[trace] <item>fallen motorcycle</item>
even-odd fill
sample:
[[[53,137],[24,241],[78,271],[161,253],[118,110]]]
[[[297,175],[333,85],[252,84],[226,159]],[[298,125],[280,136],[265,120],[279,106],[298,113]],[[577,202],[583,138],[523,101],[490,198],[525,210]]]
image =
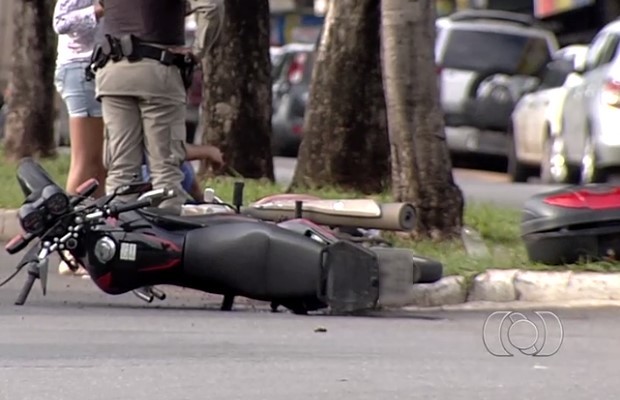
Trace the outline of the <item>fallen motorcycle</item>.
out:
[[[391,203],[381,204],[372,199],[326,199],[306,194],[277,194],[262,198],[244,207],[242,199],[243,182],[236,182],[233,195],[233,205],[227,203],[217,196],[212,188],[205,188],[203,203],[184,206],[182,215],[224,214],[241,214],[254,218],[277,223],[287,228],[305,234],[308,220],[331,232],[330,236],[336,239],[351,241],[377,250],[375,246],[385,246],[392,247],[389,242],[381,238],[376,231],[411,231],[415,226],[415,209],[408,203]],[[440,262],[409,251],[407,252],[419,270],[419,277],[416,283],[434,283],[442,278],[443,266]]]
[[[26,198],[17,215],[24,231],[5,246],[7,253],[15,254],[24,250],[33,242],[14,272],[2,285],[27,268],[28,278],[15,303],[23,306],[35,281],[39,279],[45,295],[47,285],[48,261],[51,254],[56,253],[67,263],[72,263],[64,254],[68,252],[87,269],[95,285],[105,293],[119,295],[133,291],[146,300],[165,299],[165,294],[155,287],[159,285],[173,285],[226,296],[223,308],[230,308],[235,295],[270,302],[274,308],[280,305],[298,314],[325,309],[338,315],[374,309],[383,305],[398,305],[421,276],[420,262],[416,263],[410,250],[381,247],[366,247],[337,237],[331,231],[302,218],[275,223],[241,214],[241,200],[233,206],[239,212],[179,216],[154,206],[174,193],[163,189],[153,190],[149,183],[138,182],[118,188],[115,192],[94,201],[88,197],[98,188],[98,182],[92,179],[80,187],[76,196],[68,196],[33,159],[23,159],[18,166],[17,178]],[[137,201],[120,201],[119,196],[138,195]],[[237,199],[243,194],[237,189]]]

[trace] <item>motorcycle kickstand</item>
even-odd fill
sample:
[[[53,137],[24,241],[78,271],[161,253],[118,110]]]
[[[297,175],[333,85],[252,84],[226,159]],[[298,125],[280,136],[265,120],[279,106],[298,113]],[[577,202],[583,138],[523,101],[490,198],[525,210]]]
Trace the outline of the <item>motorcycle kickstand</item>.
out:
[[[221,304],[220,310],[223,311],[231,311],[234,305],[235,296],[233,295],[224,295],[224,298]]]

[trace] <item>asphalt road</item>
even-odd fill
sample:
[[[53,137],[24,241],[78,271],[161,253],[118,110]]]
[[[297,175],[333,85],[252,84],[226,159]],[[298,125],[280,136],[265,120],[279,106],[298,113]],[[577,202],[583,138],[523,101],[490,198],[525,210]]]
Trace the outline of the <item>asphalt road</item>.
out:
[[[521,399],[565,400],[570,399],[613,399],[620,388],[617,376],[620,347],[617,343],[620,310],[557,310],[563,323],[565,335],[562,347],[553,357],[541,358],[520,355],[510,358],[493,357],[484,348],[481,330],[488,312],[440,312],[363,317],[295,316],[288,313],[272,314],[247,305],[226,313],[218,311],[214,299],[191,291],[173,290],[164,304],[147,305],[130,294],[114,297],[98,292],[90,280],[60,277],[52,269],[48,296],[43,299],[37,286],[26,306],[17,307],[12,304],[22,280],[0,289],[0,399],[5,400],[137,400],[242,399],[246,400],[363,399],[470,399],[474,400]],[[3,277],[10,272],[16,258],[0,255],[0,272]],[[533,338],[524,330],[512,337],[515,342]]]
[[[528,183],[513,183],[509,181],[506,174],[480,170],[474,170],[457,168],[453,170],[455,180],[463,192],[466,201],[471,202],[486,203],[504,207],[515,208],[520,208],[527,199],[536,194],[557,189],[561,187],[556,185],[546,185],[534,182]],[[290,182],[294,173],[296,162],[295,158],[274,157],[274,165],[276,180],[281,183],[286,184]]]

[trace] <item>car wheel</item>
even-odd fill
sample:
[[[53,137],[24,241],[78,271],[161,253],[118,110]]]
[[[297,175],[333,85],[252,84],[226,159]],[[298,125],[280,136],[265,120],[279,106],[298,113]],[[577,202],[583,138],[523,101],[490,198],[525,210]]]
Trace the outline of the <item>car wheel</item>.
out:
[[[512,182],[527,182],[530,175],[530,168],[517,160],[516,147],[514,139],[509,141],[508,157],[507,168],[507,172]]]
[[[596,151],[591,135],[587,135],[584,145],[584,152],[581,160],[580,181],[581,184],[598,183],[605,181],[604,171],[596,167],[597,162]]]
[[[543,153],[541,163],[540,177],[543,183],[549,184],[558,183],[567,183],[569,180],[569,169],[564,155],[563,142],[563,137],[548,135],[543,145]]]

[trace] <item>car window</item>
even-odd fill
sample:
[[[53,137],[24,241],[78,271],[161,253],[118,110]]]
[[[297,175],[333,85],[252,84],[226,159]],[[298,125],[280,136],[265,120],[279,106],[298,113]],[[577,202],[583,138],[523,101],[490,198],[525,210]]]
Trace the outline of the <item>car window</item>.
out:
[[[573,69],[573,63],[571,60],[561,59],[550,62],[546,67],[543,74],[540,85],[539,89],[541,90],[555,88],[563,86],[568,76],[572,73]]]
[[[287,52],[282,54],[279,62],[276,66],[273,71],[273,77],[274,81],[281,80],[286,80],[286,72],[289,68],[290,64],[291,64],[294,53]]]
[[[607,32],[602,32],[597,35],[592,41],[588,49],[586,56],[586,70],[591,70],[605,63],[605,58],[607,57],[606,52],[608,52],[610,43],[612,36]]]
[[[455,28],[445,32],[446,40],[444,50],[439,61],[443,68],[461,69],[480,72],[491,70],[500,70],[504,73],[526,75],[537,75],[552,58],[551,52],[546,38],[539,36],[529,36],[512,33],[497,32]]]
[[[312,78],[312,74],[314,66],[317,53],[315,52],[308,52],[304,67],[304,75],[302,81],[305,84],[310,84]]]
[[[281,75],[282,68],[285,61],[285,54],[281,53],[277,54],[271,54],[272,74],[271,73],[272,79],[274,81],[278,79]]]
[[[597,61],[597,66],[600,66],[608,64],[613,60],[614,60],[618,52],[618,46],[620,42],[620,36],[613,34],[609,34],[600,54],[600,56]]]

